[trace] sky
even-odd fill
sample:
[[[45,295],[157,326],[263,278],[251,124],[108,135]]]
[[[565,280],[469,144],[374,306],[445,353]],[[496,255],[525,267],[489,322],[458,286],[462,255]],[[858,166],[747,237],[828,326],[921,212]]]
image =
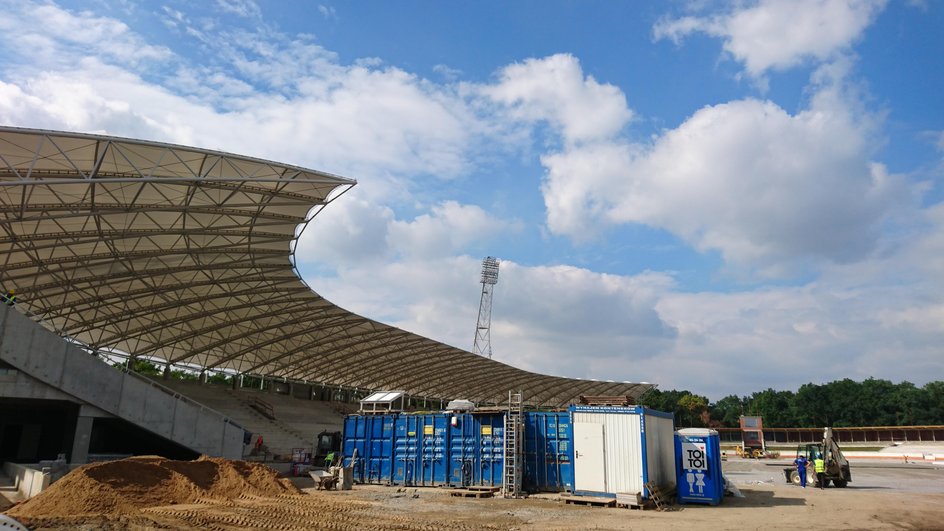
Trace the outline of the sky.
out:
[[[201,2],[112,0],[60,1],[0,0],[0,125],[98,133],[209,148],[322,170],[358,180],[358,184],[318,214],[304,232],[294,256],[302,276],[313,289],[343,308],[471,351],[481,293],[480,266],[485,255],[502,260],[493,300],[491,340],[493,359],[532,371],[569,377],[657,383],[661,389],[687,389],[714,399],[766,389],[795,390],[802,384],[874,377],[923,385],[944,375],[944,2],[903,0],[609,1],[522,0],[514,2],[219,0]]]

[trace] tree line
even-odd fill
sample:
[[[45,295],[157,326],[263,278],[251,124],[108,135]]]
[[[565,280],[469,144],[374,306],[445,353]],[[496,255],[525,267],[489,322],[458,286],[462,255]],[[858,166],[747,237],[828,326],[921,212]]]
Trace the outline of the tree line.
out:
[[[896,384],[886,380],[870,378],[860,382],[844,379],[822,384],[805,383],[796,392],[768,389],[745,396],[728,395],[712,404],[706,397],[684,390],[652,390],[641,399],[642,404],[657,410],[674,413],[677,427],[738,427],[740,415],[763,416],[764,427],[818,427],[944,425],[944,381],[932,381],[921,387],[906,381]]]

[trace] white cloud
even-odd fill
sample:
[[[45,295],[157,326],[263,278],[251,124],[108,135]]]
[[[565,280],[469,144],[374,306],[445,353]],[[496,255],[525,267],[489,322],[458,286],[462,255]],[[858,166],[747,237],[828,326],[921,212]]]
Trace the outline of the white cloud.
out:
[[[150,45],[130,30],[127,25],[112,18],[100,17],[85,11],[72,13],[52,4],[37,4],[14,2],[4,4],[4,16],[0,18],[0,31],[7,36],[0,45],[0,50],[8,49],[7,60],[14,60],[19,55],[30,58],[25,65],[40,64],[50,66],[69,67],[80,57],[94,55],[124,63],[132,68],[143,62],[168,60],[173,55],[166,47]]]
[[[261,18],[262,14],[261,10],[254,0],[216,0],[216,4],[219,9],[224,12],[235,14],[242,17],[249,18]]]
[[[768,100],[744,99],[702,108],[675,129],[666,131],[648,145],[637,145],[614,139],[543,156],[548,175],[543,188],[550,230],[580,240],[608,225],[639,223],[669,230],[702,251],[720,251],[725,259],[737,265],[768,269],[767,274],[778,274],[804,260],[844,262],[863,259],[876,248],[883,224],[901,208],[914,206],[911,187],[869,159],[875,146],[876,118],[863,110],[835,75],[832,65],[816,74],[810,106],[793,115]]]
[[[387,236],[388,244],[401,253],[417,257],[428,257],[450,255],[467,250],[478,242],[488,241],[498,234],[519,229],[521,224],[514,222],[508,222],[494,218],[478,206],[472,205],[462,205],[454,201],[445,201],[431,208],[430,214],[422,214],[412,221],[394,221],[391,225]]]
[[[259,25],[258,33],[232,28],[209,37],[197,30],[182,33],[181,38],[200,38],[203,45],[213,47],[215,60],[195,68],[162,48],[149,45],[120,22],[86,13],[70,12],[51,5],[25,6],[0,20],[2,27],[19,35],[5,42],[11,49],[2,79],[8,80],[0,106],[0,114],[8,124],[100,132],[221,149],[356,175],[363,182],[375,182],[374,190],[405,194],[403,175],[449,178],[465,173],[469,167],[469,146],[485,132],[485,127],[450,86],[437,85],[393,67],[339,64],[335,55],[301,38],[290,38]],[[164,60],[163,69],[142,73],[130,68],[126,59],[132,56]],[[190,27],[186,16],[179,16],[176,23]],[[49,12],[40,20],[39,11]]]
[[[325,19],[332,20],[337,20],[338,16],[337,17],[336,9],[332,6],[327,6],[320,3],[317,7],[318,10]]]
[[[944,257],[944,217],[938,212],[926,236],[876,269],[865,263],[834,266],[829,279],[795,287],[768,287],[737,293],[681,293],[670,276],[653,272],[630,276],[602,274],[570,266],[527,266],[504,260],[494,294],[492,321],[492,347],[497,360],[539,372],[589,378],[658,382],[662,388],[689,388],[717,399],[729,393],[745,394],[766,387],[794,389],[801,383],[878,377],[922,383],[944,374],[944,357],[939,346],[944,333],[939,318],[944,286],[912,267],[916,260]],[[346,263],[335,277],[319,278],[318,291],[329,299],[355,311],[468,350],[473,340],[479,297],[479,259],[468,256],[409,257],[381,264]]]
[[[344,195],[344,200],[334,204],[320,213],[306,229],[299,243],[297,257],[300,262],[321,263],[336,267],[346,267],[367,262],[375,266],[377,261],[398,259],[415,260],[439,259],[480,247],[499,235],[520,230],[520,221],[497,219],[478,206],[460,204],[454,201],[444,201],[429,208],[429,213],[423,213],[410,220],[398,220],[389,208],[374,203],[355,192]]]
[[[619,132],[633,116],[620,89],[612,85],[598,83],[592,76],[585,76],[577,58],[566,54],[559,54],[541,59],[531,59],[505,67],[500,71],[498,83],[481,87],[480,92],[495,102],[508,106],[516,119],[528,122],[546,121],[560,130],[562,136],[569,144],[609,137]]]
[[[723,39],[723,49],[744,65],[748,74],[757,79],[769,70],[785,70],[810,59],[822,62],[834,59],[836,54],[844,52],[857,40],[885,6],[887,0],[763,0],[746,4],[736,3],[732,12],[719,16],[663,19],[653,27],[655,39],[670,39],[677,43],[690,34],[700,32]]]
[[[182,143],[194,140],[183,120],[170,118],[176,113],[168,115],[160,122],[138,111],[142,109],[133,103],[139,98],[148,100],[156,109],[169,99],[179,101],[162,90],[152,87],[143,87],[135,75],[101,65],[93,60],[84,60],[79,66],[88,77],[84,78],[61,73],[44,73],[21,85],[0,83],[0,121],[7,124],[41,128],[79,130],[101,133],[119,131],[126,135],[159,140],[171,140]],[[109,75],[109,87],[113,95],[103,93],[101,84],[95,82],[97,75]],[[199,110],[180,100],[176,111],[188,109],[195,111]],[[200,116],[198,111],[193,116]]]
[[[394,213],[388,208],[372,203],[355,192],[349,192],[339,201],[333,203],[320,212],[307,226],[299,240],[296,252],[296,261],[300,263],[317,263],[329,264],[333,267],[342,267],[352,264],[375,263],[388,258],[391,253],[387,245],[387,233],[389,225],[394,221]]]
[[[432,70],[436,73],[440,75],[445,81],[452,82],[458,80],[463,73],[461,70],[449,67],[448,65],[442,64],[438,64],[433,66]]]
[[[631,380],[641,377],[636,362],[656,355],[671,344],[675,331],[660,319],[654,308],[660,295],[673,286],[673,280],[664,274],[648,273],[635,276],[607,275],[569,266],[528,267],[503,260],[493,298],[492,339],[494,359],[537,372],[583,377]],[[337,277],[319,280],[319,291],[330,300],[346,302],[341,305],[362,314],[385,317],[387,322],[465,349],[471,349],[476,324],[481,287],[479,283],[480,259],[467,256],[422,258],[411,257],[377,267],[366,267],[356,264],[341,268]]]

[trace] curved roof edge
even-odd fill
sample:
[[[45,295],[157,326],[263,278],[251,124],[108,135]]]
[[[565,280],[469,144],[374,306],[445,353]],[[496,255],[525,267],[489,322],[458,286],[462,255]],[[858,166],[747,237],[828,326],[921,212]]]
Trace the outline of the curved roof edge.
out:
[[[480,402],[503,403],[509,390],[522,391],[527,403],[559,407],[583,395],[642,395],[652,384],[569,379],[525,371],[349,312],[320,297],[298,277],[291,261],[298,227],[357,181],[286,164],[210,150],[98,135],[0,127],[0,289],[16,289],[20,304],[47,327],[96,349],[113,349],[169,364],[182,364],[206,369],[307,381],[368,390],[401,389],[414,396],[443,399],[462,398]]]

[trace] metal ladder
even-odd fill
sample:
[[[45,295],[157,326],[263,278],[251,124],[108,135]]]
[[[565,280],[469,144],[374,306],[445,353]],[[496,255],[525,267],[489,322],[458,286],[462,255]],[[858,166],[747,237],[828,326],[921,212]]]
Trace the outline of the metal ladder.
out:
[[[508,498],[519,498],[521,494],[522,473],[521,468],[521,442],[519,434],[523,427],[522,422],[522,395],[520,391],[516,392],[509,391],[508,410],[504,422],[504,451],[503,474],[503,497]]]

